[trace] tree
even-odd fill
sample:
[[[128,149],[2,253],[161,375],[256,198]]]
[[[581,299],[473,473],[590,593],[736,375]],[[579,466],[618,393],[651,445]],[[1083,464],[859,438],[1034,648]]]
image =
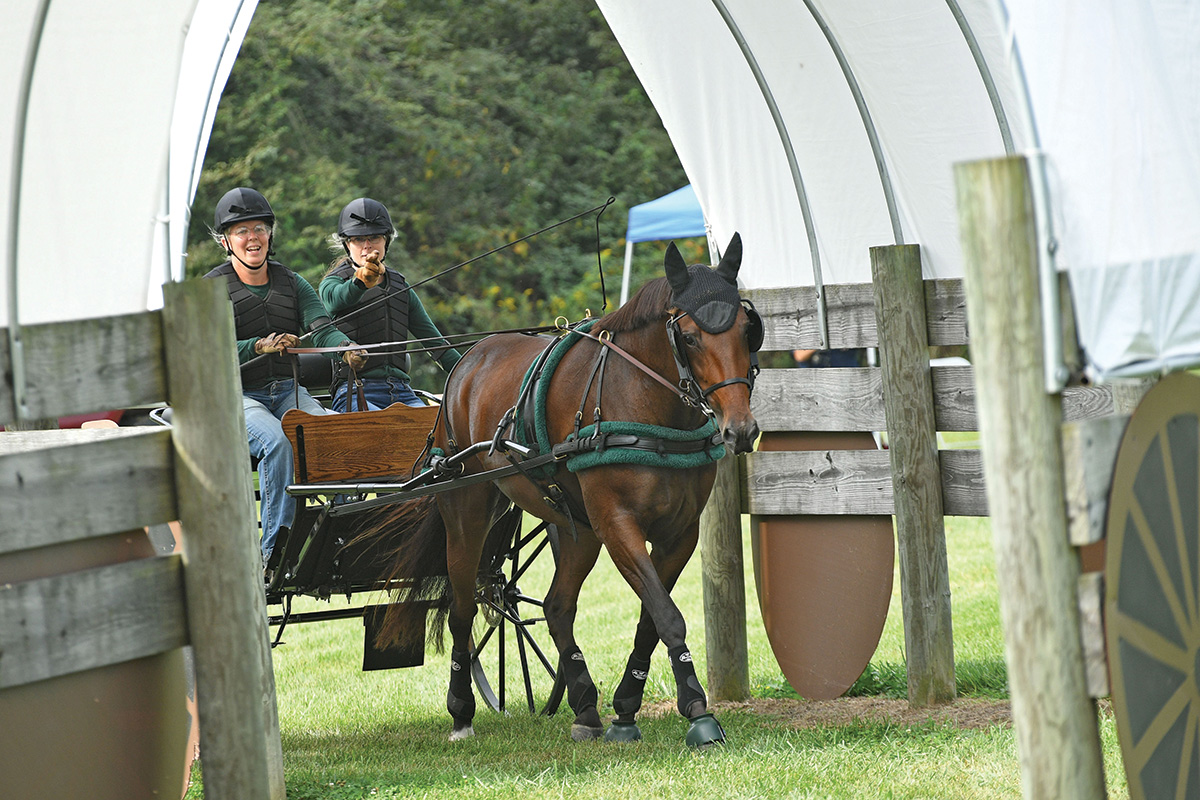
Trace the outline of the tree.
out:
[[[428,0],[297,0],[260,3],[219,108],[198,192],[189,246],[189,275],[201,275],[224,257],[201,224],[225,190],[242,184],[259,189],[270,199],[277,215],[276,256],[316,285],[333,257],[328,240],[342,205],[358,196],[373,196],[386,204],[400,233],[387,259],[413,283],[616,196],[617,200],[599,219],[599,242],[611,310],[618,293],[627,209],[687,183],[667,134],[597,8],[581,0],[462,1]],[[557,228],[421,286],[420,296],[443,331],[463,332],[536,325],[602,310],[594,215]],[[661,252],[647,247],[634,272],[639,281],[661,273]],[[700,244],[692,243],[688,261],[707,260]]]

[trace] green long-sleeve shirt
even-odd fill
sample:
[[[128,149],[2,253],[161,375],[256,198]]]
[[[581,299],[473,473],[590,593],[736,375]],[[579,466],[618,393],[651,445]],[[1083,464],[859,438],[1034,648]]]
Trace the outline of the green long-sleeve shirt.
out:
[[[441,352],[432,351],[427,353],[444,370],[449,372],[461,357],[460,353],[449,345],[429,316],[416,293],[409,290],[408,307],[408,324],[407,339],[429,339],[435,341],[421,342],[421,347],[446,347]],[[319,287],[320,298],[334,317],[342,316],[355,307],[361,300],[367,289],[363,284],[352,277],[344,278],[330,273],[322,281]],[[410,377],[398,367],[386,363],[359,373],[360,377],[373,378],[396,377],[407,381]]]

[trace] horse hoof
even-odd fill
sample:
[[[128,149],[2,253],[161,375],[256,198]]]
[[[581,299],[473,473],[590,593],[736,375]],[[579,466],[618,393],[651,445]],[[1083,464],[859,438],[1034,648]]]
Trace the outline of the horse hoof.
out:
[[[685,739],[687,746],[695,748],[705,748],[717,744],[723,744],[725,740],[725,735],[722,727],[711,713],[705,713],[692,719]]]
[[[469,725],[463,728],[453,730],[449,737],[449,742],[455,742],[474,737],[473,726]]]
[[[598,726],[594,727],[576,724],[572,724],[571,731],[571,739],[576,742],[593,740],[600,738],[603,734],[603,729]]]
[[[606,742],[628,742],[639,741],[643,738],[641,732],[636,722],[625,722],[614,720],[603,735]]]

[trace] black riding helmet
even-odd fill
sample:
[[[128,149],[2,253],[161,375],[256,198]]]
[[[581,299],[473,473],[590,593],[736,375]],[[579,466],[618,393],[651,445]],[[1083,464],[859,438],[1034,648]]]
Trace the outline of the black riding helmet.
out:
[[[385,255],[395,229],[387,209],[383,204],[376,200],[364,197],[353,200],[342,209],[339,218],[337,233],[344,238],[359,236],[367,236],[382,235],[386,236]]]
[[[217,203],[214,217],[215,231],[223,238],[228,228],[237,223],[250,220],[262,220],[273,229],[275,222],[275,216],[269,203],[261,193],[250,188],[238,187],[227,192]],[[226,254],[235,258],[248,269],[256,270],[262,267],[251,267],[235,254],[226,240],[225,244]],[[268,242],[268,258],[274,255],[273,231]]]
[[[227,228],[236,223],[249,220],[263,220],[273,227],[275,223],[275,216],[270,205],[264,196],[257,191],[249,188],[240,187],[228,191],[217,203],[214,217],[215,229],[219,234],[224,234]]]

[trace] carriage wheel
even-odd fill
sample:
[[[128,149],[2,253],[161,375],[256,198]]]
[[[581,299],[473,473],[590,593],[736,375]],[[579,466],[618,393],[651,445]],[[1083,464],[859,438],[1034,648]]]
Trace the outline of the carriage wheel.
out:
[[[1200,797],[1200,379],[1183,373],[1163,378],[1141,401],[1124,434],[1113,475],[1107,523],[1106,586],[1106,624],[1114,709],[1131,798]]]
[[[546,627],[540,598],[544,596],[553,572],[552,553],[540,559],[539,555],[551,547],[551,538],[544,523],[525,535],[518,528],[510,546],[503,548],[481,568],[475,594],[485,629],[477,630],[472,642],[472,675],[481,698],[494,711],[505,712],[519,703],[531,713],[554,714],[562,700],[564,688],[557,674],[557,652]]]

